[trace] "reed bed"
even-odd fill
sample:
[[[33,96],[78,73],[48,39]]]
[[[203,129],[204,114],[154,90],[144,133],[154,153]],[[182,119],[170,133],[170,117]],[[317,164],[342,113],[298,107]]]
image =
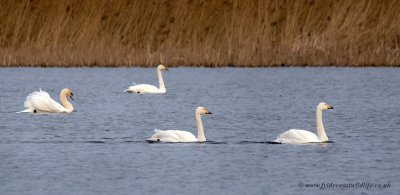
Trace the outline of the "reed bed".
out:
[[[396,0],[371,1],[367,0],[264,0],[214,0],[210,1],[194,0],[60,0],[0,0],[0,66],[41,66],[45,67],[60,66],[105,66],[109,67],[124,66],[153,66],[162,63],[172,66],[203,66],[218,67],[223,66],[246,67],[291,66],[400,66],[400,1]]]

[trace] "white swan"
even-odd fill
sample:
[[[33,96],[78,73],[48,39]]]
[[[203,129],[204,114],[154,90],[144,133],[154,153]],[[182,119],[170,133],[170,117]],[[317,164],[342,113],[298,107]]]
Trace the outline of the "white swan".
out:
[[[169,69],[164,65],[159,65],[157,68],[157,72],[159,83],[159,88],[158,88],[155,86],[147,84],[142,84],[131,86],[127,89],[126,88],[125,92],[132,93],[138,93],[143,94],[147,93],[154,94],[162,94],[166,93],[166,90],[161,72]]]
[[[60,100],[62,104],[63,105],[61,105],[50,97],[50,95],[46,92],[41,90],[41,89],[32,93],[28,95],[24,103],[25,110],[24,110],[20,112],[42,113],[70,113],[73,111],[73,107],[71,103],[67,100],[67,96],[74,100],[72,91],[67,88],[65,88],[61,90],[60,95]]]
[[[155,130],[155,134],[150,138],[146,140],[150,142],[155,142],[159,141],[164,142],[205,142],[206,140],[201,118],[201,114],[209,114],[211,115],[212,113],[208,111],[209,110],[203,107],[198,107],[195,112],[195,119],[196,117],[198,135],[197,138],[191,133],[187,131],[177,130]]]
[[[279,135],[275,141],[273,142],[283,143],[296,144],[309,143],[313,143],[328,142],[329,140],[325,132],[322,120],[322,111],[329,109],[334,109],[333,107],[323,102],[317,106],[316,115],[317,135],[313,133],[308,131],[295,129],[291,129]]]

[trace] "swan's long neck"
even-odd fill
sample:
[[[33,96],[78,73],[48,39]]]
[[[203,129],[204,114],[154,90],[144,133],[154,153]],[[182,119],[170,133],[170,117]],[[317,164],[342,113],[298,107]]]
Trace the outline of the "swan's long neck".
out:
[[[323,125],[322,118],[322,110],[318,109],[317,108],[316,115],[316,120],[317,130],[317,134],[319,138],[321,141],[322,142],[330,141],[329,140],[327,136]]]
[[[201,115],[200,114],[196,112],[195,116],[196,116],[197,127],[198,135],[197,137],[200,142],[205,142],[206,140],[206,139],[203,126],[201,118]]]
[[[62,92],[61,91],[60,98],[61,104],[65,107],[68,113],[72,112],[73,111],[73,107],[72,105],[67,99],[66,93]]]
[[[162,71],[158,69],[157,68],[157,72],[159,83],[159,90],[162,92],[166,92],[166,90],[163,79],[162,75]]]

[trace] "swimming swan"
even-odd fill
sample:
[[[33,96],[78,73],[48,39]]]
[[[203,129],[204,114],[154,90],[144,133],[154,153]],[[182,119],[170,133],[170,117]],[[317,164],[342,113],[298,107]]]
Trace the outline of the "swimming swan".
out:
[[[60,95],[60,100],[62,105],[61,105],[50,97],[50,96],[47,92],[43,91],[40,88],[40,91],[36,91],[28,95],[24,103],[24,107],[27,109],[20,112],[42,113],[70,113],[73,111],[73,107],[71,103],[67,100],[67,96],[74,100],[72,91],[67,88],[65,88],[61,90]]]
[[[333,107],[323,102],[317,106],[316,115],[317,135],[313,133],[308,131],[295,129],[291,129],[279,135],[277,138],[274,142],[283,143],[295,144],[310,143],[315,143],[328,142],[329,140],[325,132],[322,120],[322,111],[329,109],[334,109]]]
[[[202,123],[201,116],[203,114],[209,114],[211,115],[212,113],[208,111],[209,110],[203,107],[197,107],[196,111],[195,112],[195,119],[196,117],[198,135],[197,138],[191,133],[187,131],[177,130],[154,130],[155,134],[150,138],[146,140],[150,142],[155,142],[159,141],[164,142],[205,142],[206,140]]]
[[[155,86],[147,84],[142,84],[131,86],[126,90],[125,91],[125,92],[132,93],[138,93],[143,94],[147,93],[154,94],[162,94],[166,93],[166,90],[161,72],[169,69],[164,65],[159,65],[157,68],[157,72],[159,83],[159,88],[158,88]]]

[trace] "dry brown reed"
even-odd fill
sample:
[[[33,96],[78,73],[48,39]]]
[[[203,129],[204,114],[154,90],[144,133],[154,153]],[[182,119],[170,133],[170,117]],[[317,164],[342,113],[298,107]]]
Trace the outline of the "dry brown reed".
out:
[[[162,63],[170,65],[255,67],[262,66],[324,66],[328,65],[343,66],[400,66],[400,0],[394,0],[251,0],[212,0],[208,1],[198,0],[97,0],[0,0],[0,66],[152,66]]]

